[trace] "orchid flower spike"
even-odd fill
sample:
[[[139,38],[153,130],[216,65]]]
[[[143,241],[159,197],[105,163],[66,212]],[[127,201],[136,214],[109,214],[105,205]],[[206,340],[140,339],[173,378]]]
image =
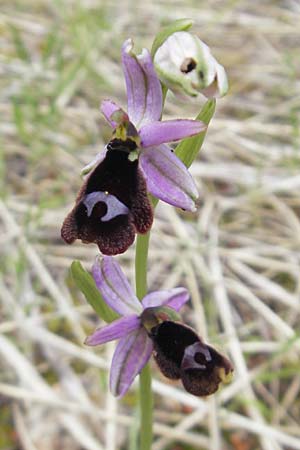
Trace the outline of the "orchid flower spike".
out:
[[[161,121],[163,101],[161,85],[153,65],[149,52],[145,49],[137,57],[133,52],[133,42],[129,39],[122,46],[122,60],[127,90],[128,113],[111,100],[103,100],[101,110],[113,129],[113,138],[96,159],[82,171],[87,175],[84,183],[77,197],[75,206],[64,221],[61,233],[64,240],[69,244],[80,238],[85,243],[96,243],[103,254],[112,255],[124,252],[133,243],[136,233],[146,233],[152,227],[153,213],[147,192],[176,207],[191,211],[195,211],[195,201],[198,196],[197,188],[190,174],[185,166],[166,143],[174,141],[200,133],[206,129],[206,125],[200,121],[184,119]]]
[[[129,283],[116,260],[108,256],[97,258],[92,270],[93,275],[97,286],[107,304],[122,317],[107,325],[98,329],[85,340],[87,345],[96,346],[113,340],[119,339],[112,361],[110,375],[110,389],[113,395],[121,397],[125,394],[136,377],[148,361],[153,350],[153,342],[148,334],[147,329],[157,325],[162,321],[179,318],[176,313],[189,300],[189,294],[185,288],[177,288],[153,292],[146,295],[140,302],[134,293]]]
[[[208,97],[223,97],[228,91],[228,81],[224,67],[218,63],[212,55],[208,46],[195,35],[185,31],[180,31],[174,33],[168,37],[158,49],[154,57],[154,63],[157,73],[164,84],[175,93],[183,97],[190,96],[197,96],[199,92]]]

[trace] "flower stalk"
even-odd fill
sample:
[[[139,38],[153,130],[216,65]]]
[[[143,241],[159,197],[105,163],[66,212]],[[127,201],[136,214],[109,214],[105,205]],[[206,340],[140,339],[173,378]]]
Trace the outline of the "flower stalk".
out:
[[[149,362],[143,369],[140,375],[139,384],[140,382],[139,389],[140,417],[140,450],[150,450],[151,448],[153,436],[153,402],[152,383],[152,379],[150,366]]]
[[[140,416],[140,450],[150,450],[152,442],[153,434],[152,423],[153,425],[153,404],[152,381],[150,366],[149,362],[143,369],[139,378],[139,394]],[[146,234],[137,236],[135,259],[135,268],[136,294],[140,300],[147,294],[147,273],[148,253],[150,237],[150,231]]]
[[[147,291],[147,270],[148,252],[150,236],[150,231],[143,235],[138,235],[136,243],[135,266],[136,293],[136,295],[140,300],[146,295]]]

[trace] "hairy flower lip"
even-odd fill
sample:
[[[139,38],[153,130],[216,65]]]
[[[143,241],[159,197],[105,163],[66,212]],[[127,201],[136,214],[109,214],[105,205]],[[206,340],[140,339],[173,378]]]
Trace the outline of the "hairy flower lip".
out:
[[[72,243],[76,239],[80,239],[86,243],[96,243],[103,254],[113,255],[124,252],[133,243],[136,232],[145,233],[150,229],[153,219],[153,210],[149,199],[143,174],[138,167],[137,161],[130,161],[127,156],[136,148],[136,144],[130,140],[125,142],[115,139],[106,146],[104,158],[99,158],[95,166],[87,175],[77,197],[74,207],[64,221],[61,232],[62,238],[68,243]]]
[[[181,379],[183,385],[188,392],[194,395],[201,396],[211,395],[217,391],[221,382],[228,382],[233,372],[233,367],[228,359],[211,346],[204,343],[194,330],[187,326],[178,322],[170,321],[165,321],[152,328],[150,336],[153,342],[155,359],[162,373],[168,378],[173,379]]]
[[[168,310],[178,311],[189,300],[189,295],[185,288],[178,288],[148,293],[141,302],[137,298],[124,274],[115,259],[107,255],[102,258],[96,258],[92,271],[95,282],[105,301],[112,309],[122,316],[110,324],[98,329],[86,339],[85,344],[95,346],[115,339],[119,339],[113,358],[110,375],[110,387],[113,394],[120,397],[126,393],[136,376],[142,369],[149,359],[153,350],[153,345],[147,330],[143,325],[142,320],[143,314],[147,316],[147,310],[151,310],[152,315],[156,307],[159,313],[167,314]]]

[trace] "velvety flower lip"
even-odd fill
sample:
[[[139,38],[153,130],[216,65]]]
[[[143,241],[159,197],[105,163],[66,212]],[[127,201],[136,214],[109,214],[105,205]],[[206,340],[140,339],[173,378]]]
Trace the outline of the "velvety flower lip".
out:
[[[70,244],[79,239],[86,243],[96,243],[103,254],[112,255],[124,252],[133,243],[136,232],[145,233],[150,229],[153,219],[153,211],[147,193],[147,189],[143,174],[136,160],[131,162],[128,157],[131,152],[135,150],[136,145],[132,140],[124,141],[114,139],[106,146],[104,157],[98,156],[95,167],[90,166],[85,169],[85,173],[92,169],[87,175],[77,197],[75,205],[64,221],[61,231],[62,238]]]
[[[206,396],[215,393],[218,389],[221,382],[226,382],[230,381],[233,371],[233,367],[228,359],[211,346],[205,344],[201,338],[189,327],[180,323],[166,320],[152,328],[150,336],[153,342],[155,359],[160,369],[165,376],[171,379],[181,379],[184,387],[189,393],[199,396]]]
[[[96,346],[119,338],[112,362],[110,376],[110,388],[113,395],[121,397],[126,393],[135,378],[140,372],[149,359],[153,350],[152,340],[142,322],[141,315],[160,307],[167,307],[177,311],[188,301],[189,295],[186,289],[178,288],[153,292],[146,295],[140,303],[119,265],[115,259],[107,255],[102,258],[97,258],[91,270],[97,286],[107,304],[122,317],[107,325],[98,329],[85,340],[87,345]]]

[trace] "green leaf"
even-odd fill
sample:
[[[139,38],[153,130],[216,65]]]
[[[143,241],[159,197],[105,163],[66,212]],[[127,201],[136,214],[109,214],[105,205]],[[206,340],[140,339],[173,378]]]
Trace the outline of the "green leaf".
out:
[[[202,146],[207,130],[205,130],[197,135],[192,137],[187,138],[180,142],[176,148],[175,152],[177,156],[181,159],[186,166],[189,167],[195,159]],[[209,99],[205,104],[200,112],[196,118],[196,120],[200,120],[208,125],[215,111],[216,101],[215,99]]]
[[[107,323],[111,322],[119,317],[105,302],[96,286],[95,282],[93,278],[83,267],[79,261],[73,261],[71,265],[70,271],[73,279],[75,283],[78,288],[84,295],[86,299],[95,311],[97,315]]]
[[[193,24],[194,21],[191,19],[184,18],[186,19],[180,19],[173,22],[171,24],[159,31],[154,40],[153,43],[151,50],[151,54],[152,58],[153,58],[157,50],[169,36],[176,32],[181,31],[185,31],[189,29]]]

